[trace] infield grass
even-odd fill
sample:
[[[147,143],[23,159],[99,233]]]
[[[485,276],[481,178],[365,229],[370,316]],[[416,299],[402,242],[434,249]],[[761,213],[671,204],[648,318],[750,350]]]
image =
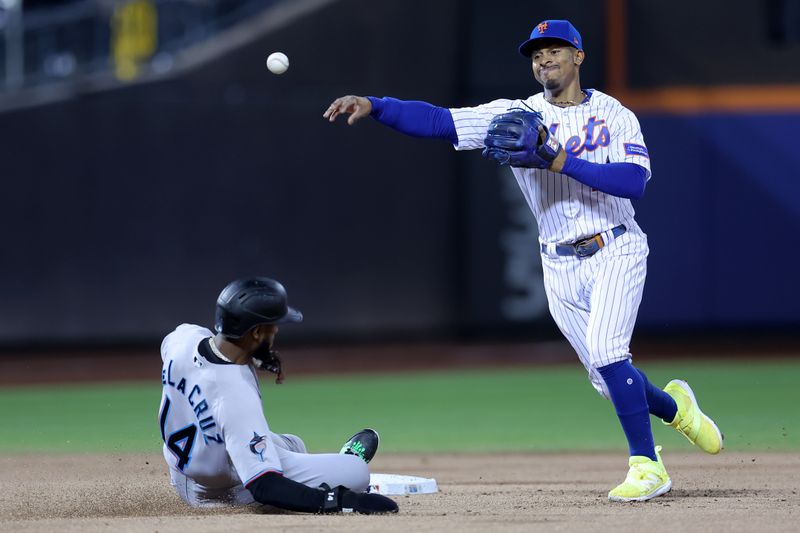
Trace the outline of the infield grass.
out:
[[[571,366],[510,369],[291,378],[281,387],[261,380],[266,416],[273,431],[295,433],[303,437],[311,451],[337,451],[342,442],[362,427],[375,427],[382,435],[381,451],[400,452],[551,451],[624,450],[626,445],[611,404],[595,393],[581,367]],[[2,415],[0,453],[157,452],[160,448],[157,418],[161,385],[156,375],[152,383],[130,383],[11,387],[0,390],[0,411]],[[642,364],[642,368],[657,387],[676,377],[691,383],[704,411],[712,416],[725,434],[727,450],[800,450],[800,418],[795,411],[800,399],[796,383],[800,370],[800,361],[770,361],[758,362],[720,361],[691,363],[684,360],[674,363]],[[656,442],[670,449],[692,450],[684,438],[652,417]]]

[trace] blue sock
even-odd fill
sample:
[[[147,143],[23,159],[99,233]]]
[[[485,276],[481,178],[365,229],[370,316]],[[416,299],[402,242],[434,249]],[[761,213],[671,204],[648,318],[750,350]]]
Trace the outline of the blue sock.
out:
[[[646,456],[656,461],[655,449],[650,422],[650,416],[645,389],[645,381],[629,360],[626,360],[601,367],[597,369],[605,381],[618,417],[628,441],[631,456]]]
[[[650,413],[669,423],[673,421],[677,413],[677,405],[674,399],[669,394],[651,384],[645,375],[640,369],[636,368],[644,381],[645,387],[646,397]]]

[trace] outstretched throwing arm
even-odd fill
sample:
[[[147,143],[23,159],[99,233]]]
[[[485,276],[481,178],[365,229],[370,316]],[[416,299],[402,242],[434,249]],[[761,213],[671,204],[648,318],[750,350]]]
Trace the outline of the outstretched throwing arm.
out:
[[[389,97],[379,98],[371,96],[367,97],[348,95],[335,100],[322,116],[332,122],[341,114],[350,113],[347,123],[351,125],[365,116],[370,115],[377,121],[407,135],[425,138],[436,138],[448,140],[455,145],[459,143],[452,115],[449,109],[436,106],[424,101],[405,101]]]

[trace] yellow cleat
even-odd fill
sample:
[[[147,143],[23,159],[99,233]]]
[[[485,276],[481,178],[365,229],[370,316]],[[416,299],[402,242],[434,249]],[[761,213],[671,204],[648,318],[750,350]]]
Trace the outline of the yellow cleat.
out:
[[[675,418],[671,423],[663,422],[673,427],[687,438],[691,443],[696,445],[704,451],[710,454],[718,454],[723,447],[723,436],[715,422],[701,411],[691,387],[683,380],[671,380],[664,389],[676,402],[678,408]]]
[[[660,456],[661,446],[656,446],[655,450],[658,461],[654,461],[647,456],[630,456],[629,461],[629,471],[624,482],[608,493],[609,500],[621,502],[646,501],[666,493],[671,489],[672,483],[666,471]]]

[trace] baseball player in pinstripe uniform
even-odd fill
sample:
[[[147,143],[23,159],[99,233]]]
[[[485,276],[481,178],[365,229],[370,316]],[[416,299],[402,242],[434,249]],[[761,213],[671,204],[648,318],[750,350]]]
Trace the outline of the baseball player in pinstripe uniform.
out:
[[[545,20],[535,26],[528,40],[520,45],[519,52],[531,60],[534,78],[543,86],[544,91],[524,99],[499,99],[474,107],[445,109],[424,102],[349,95],[336,99],[322,115],[332,122],[341,114],[347,114],[350,126],[366,115],[407,135],[449,140],[457,150],[482,149],[486,158],[509,165],[538,224],[546,291],[552,316],[579,356],[596,391],[612,402],[630,447],[629,470],[625,480],[607,495],[613,501],[645,501],[670,491],[671,481],[652,437],[650,413],[676,429],[709,454],[720,453],[724,438],[714,422],[700,410],[696,397],[686,381],[673,380],[662,390],[652,385],[643,372],[632,365],[629,347],[646,276],[647,238],[634,219],[631,199],[641,198],[651,174],[649,156],[637,118],[617,100],[597,90],[580,88],[579,72],[585,57],[580,33],[566,20]]]

